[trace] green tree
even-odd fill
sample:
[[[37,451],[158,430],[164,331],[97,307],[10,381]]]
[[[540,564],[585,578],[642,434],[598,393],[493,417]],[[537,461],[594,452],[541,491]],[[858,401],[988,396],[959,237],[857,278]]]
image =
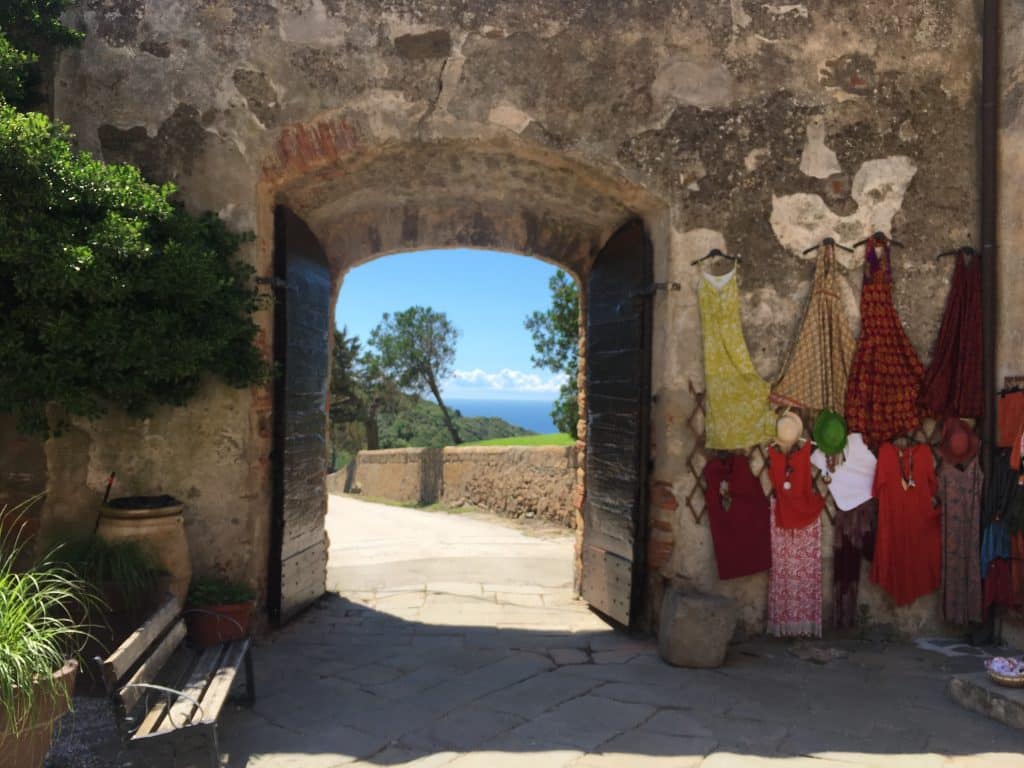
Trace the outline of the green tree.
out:
[[[23,107],[37,96],[34,92],[41,82],[40,58],[62,47],[73,45],[82,39],[82,34],[63,25],[60,20],[62,12],[74,4],[75,0],[4,0],[0,5],[0,98],[17,107]]]
[[[360,342],[358,338],[348,335],[347,327],[334,330],[332,350],[329,413],[332,422],[342,423],[362,420],[364,410],[357,375],[357,363],[360,352]]]
[[[525,327],[530,332],[536,353],[530,357],[533,364],[556,373],[567,374],[567,380],[561,387],[551,413],[552,420],[558,429],[576,438],[579,418],[578,392],[579,356],[578,350],[579,318],[579,293],[576,283],[564,272],[559,270],[550,278],[551,304],[547,310],[532,312],[525,322]]]
[[[205,374],[211,373],[240,388],[262,380],[267,368],[254,342],[258,329],[250,317],[259,301],[251,280],[252,269],[233,258],[246,237],[232,232],[213,214],[193,216],[169,202],[174,186],[150,184],[130,165],[108,165],[73,149],[70,131],[39,113],[22,111],[4,101],[22,95],[42,48],[74,41],[76,35],[60,25],[56,15],[68,4],[57,0],[18,0],[0,5],[0,75],[4,89],[0,104],[0,361],[0,412],[14,413],[22,431],[48,432],[47,405],[56,404],[65,416],[98,417],[112,401],[136,416],[146,414],[157,404],[182,404],[195,394]],[[23,52],[16,44],[37,46]]]
[[[445,314],[428,307],[414,306],[396,314],[384,313],[381,323],[371,331],[370,342],[378,351],[381,369],[396,380],[402,388],[415,393],[430,393],[440,408],[447,428],[455,445],[462,442],[455,424],[442,400],[439,383],[450,376],[459,332],[450,322]]]

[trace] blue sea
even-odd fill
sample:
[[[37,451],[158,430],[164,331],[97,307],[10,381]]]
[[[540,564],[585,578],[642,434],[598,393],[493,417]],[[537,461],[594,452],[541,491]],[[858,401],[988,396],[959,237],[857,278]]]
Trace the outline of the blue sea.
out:
[[[550,417],[553,403],[548,401],[524,400],[503,400],[457,399],[445,400],[446,405],[459,410],[464,417],[480,416],[501,418],[512,424],[540,434],[550,434],[558,431]]]

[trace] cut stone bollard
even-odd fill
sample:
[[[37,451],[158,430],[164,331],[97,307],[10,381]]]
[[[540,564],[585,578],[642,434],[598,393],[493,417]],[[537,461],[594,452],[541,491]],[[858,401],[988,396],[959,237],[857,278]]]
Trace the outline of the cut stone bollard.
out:
[[[684,591],[671,587],[666,590],[663,598],[658,639],[659,653],[666,662],[675,666],[705,668],[720,667],[724,662],[728,646],[736,627],[738,612],[734,601],[724,597]]]

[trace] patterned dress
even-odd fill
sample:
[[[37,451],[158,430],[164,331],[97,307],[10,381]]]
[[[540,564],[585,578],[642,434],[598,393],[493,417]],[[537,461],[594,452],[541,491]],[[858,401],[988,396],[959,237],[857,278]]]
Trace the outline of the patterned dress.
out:
[[[703,336],[706,396],[705,446],[710,449],[735,450],[765,442],[774,435],[774,417],[769,405],[769,384],[757,374],[750,357],[741,326],[739,296],[735,267],[727,275],[716,276],[705,273],[698,287],[698,297]]]
[[[842,414],[844,410],[847,381],[852,363],[855,345],[853,335],[841,301],[840,280],[834,246],[824,244],[818,257],[811,293],[796,340],[772,393],[772,400],[777,403],[815,411],[826,409]]]
[[[890,255],[887,243],[870,238],[866,245],[864,279],[860,304],[862,327],[846,391],[845,414],[849,432],[862,432],[868,445],[874,447],[903,433],[919,428],[921,416],[917,403],[923,374],[923,367],[904,330],[893,302]]]
[[[943,602],[943,614],[946,621],[959,624],[982,621],[982,596],[980,550],[980,522],[982,499],[983,475],[976,456],[963,470],[944,462],[938,473],[938,498],[943,509],[942,528],[943,553],[942,588]]]
[[[950,291],[932,359],[925,374],[920,397],[920,405],[928,412],[936,416],[955,416],[969,418],[981,418],[984,410],[982,378],[981,265],[977,255],[966,265],[963,253],[958,253]]]
[[[822,598],[821,523],[819,518],[806,527],[796,529],[782,528],[777,525],[775,511],[775,496],[771,501],[772,525],[771,530],[772,566],[769,575],[768,610],[768,633],[777,637],[800,636],[820,637],[822,632]]]

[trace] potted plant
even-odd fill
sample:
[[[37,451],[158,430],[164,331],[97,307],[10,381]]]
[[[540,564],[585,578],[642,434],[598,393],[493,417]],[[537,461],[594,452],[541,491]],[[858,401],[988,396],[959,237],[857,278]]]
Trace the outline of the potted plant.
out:
[[[95,606],[92,615],[81,618],[91,626],[93,635],[82,652],[83,657],[105,656],[120,645],[162,602],[169,591],[169,577],[139,543],[131,540],[109,541],[97,535],[71,538],[58,544],[53,550],[53,559],[61,563],[92,588],[102,599],[102,606]],[[77,684],[88,692],[104,690],[95,665],[86,665]]]
[[[0,532],[0,754],[4,768],[40,768],[50,747],[54,722],[69,709],[78,666],[74,658],[90,636],[81,619],[98,600],[75,573],[49,556],[27,567],[19,567],[19,559],[26,549],[17,514]]]
[[[248,633],[254,603],[255,593],[248,586],[217,577],[202,577],[193,581],[188,592],[185,614],[189,635],[198,646],[205,647],[242,638]]]
[[[138,542],[130,540],[110,541],[97,535],[68,539],[55,548],[54,559],[62,563],[101,594],[110,612],[119,614],[148,615],[162,600],[167,590],[168,575]]]

